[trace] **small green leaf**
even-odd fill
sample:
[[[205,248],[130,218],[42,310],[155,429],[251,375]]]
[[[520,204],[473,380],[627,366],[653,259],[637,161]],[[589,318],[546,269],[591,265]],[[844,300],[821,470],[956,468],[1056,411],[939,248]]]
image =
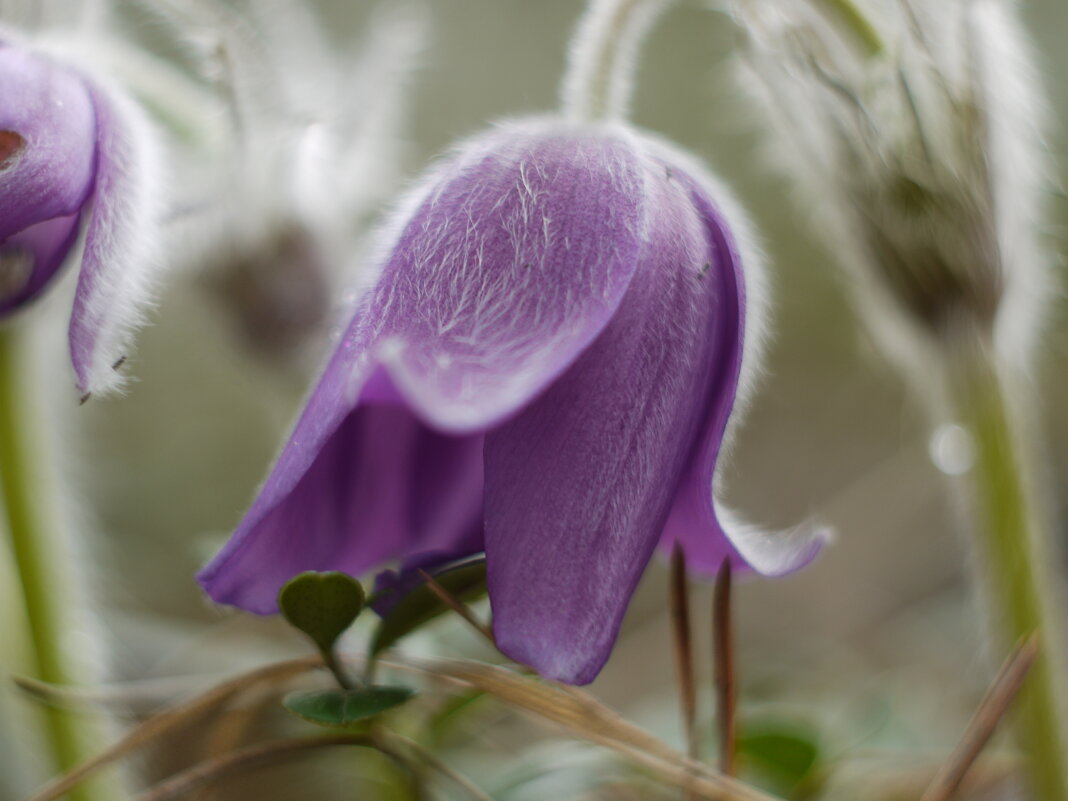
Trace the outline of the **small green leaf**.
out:
[[[346,727],[404,703],[414,696],[414,690],[401,686],[376,685],[347,690],[329,690],[291,693],[282,700],[286,709],[312,723],[330,727]]]
[[[744,764],[771,779],[782,792],[790,792],[808,778],[819,763],[821,756],[814,734],[795,724],[774,722],[748,727],[738,739],[738,752]]]
[[[364,606],[364,592],[362,587],[352,576],[339,572],[320,572],[309,571],[294,577],[280,591],[278,601],[281,612],[289,623],[309,636],[323,653],[331,651],[336,640],[354,621]]]
[[[375,631],[372,641],[370,655],[372,659],[400,639],[450,609],[426,584],[420,584],[402,597],[382,619]],[[458,600],[466,602],[477,599],[486,593],[486,571],[484,558],[435,574],[434,580]]]

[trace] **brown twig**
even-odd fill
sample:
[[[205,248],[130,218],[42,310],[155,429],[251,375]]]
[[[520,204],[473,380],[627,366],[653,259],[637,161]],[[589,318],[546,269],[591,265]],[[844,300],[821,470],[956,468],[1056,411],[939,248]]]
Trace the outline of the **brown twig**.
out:
[[[681,713],[688,758],[695,760],[699,758],[699,749],[697,725],[697,704],[694,655],[689,597],[689,585],[685,555],[682,548],[676,545],[672,552],[669,590],[671,618]],[[685,801],[694,801],[693,789],[687,787],[684,794]]]
[[[260,682],[282,681],[305,672],[321,664],[319,657],[308,657],[264,666],[224,682],[185,703],[163,711],[149,718],[129,732],[116,743],[44,786],[26,801],[53,801],[104,767],[171,730],[226,701],[242,689]]]
[[[725,559],[717,575],[713,598],[713,657],[719,739],[719,766],[722,773],[729,776],[735,776],[736,733],[736,685],[732,605],[732,569],[729,559]]]
[[[352,745],[378,748],[371,736],[364,734],[341,734],[288,739],[247,747],[201,763],[158,784],[138,797],[136,801],[170,801],[230,774],[242,771],[266,763],[273,763],[279,758],[311,750],[334,746]]]
[[[429,589],[444,603],[459,615],[496,648],[496,642],[491,628],[480,621],[474,614],[467,605],[458,599],[444,587],[431,575],[426,571],[420,568],[419,573],[426,583]]]
[[[1031,636],[1019,642],[1003,665],[979,706],[956,749],[924,792],[921,801],[950,801],[959,789],[969,770],[976,761],[1006,714],[1038,656],[1039,648],[1037,634]]]

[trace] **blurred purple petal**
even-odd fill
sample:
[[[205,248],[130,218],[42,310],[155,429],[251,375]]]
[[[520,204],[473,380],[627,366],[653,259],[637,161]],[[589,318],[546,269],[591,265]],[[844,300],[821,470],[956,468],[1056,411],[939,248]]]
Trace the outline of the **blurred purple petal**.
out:
[[[4,273],[0,282],[0,316],[13,311],[35,297],[50,281],[62,265],[76,241],[80,232],[80,213],[64,217],[57,217],[29,226],[7,238],[0,247]]]
[[[46,58],[20,48],[0,45],[0,131],[12,132],[24,141],[14,152],[8,147],[0,175],[0,242],[31,225],[57,217],[71,216],[79,210],[92,189],[94,171],[95,113],[85,83],[78,75]]]
[[[81,211],[94,181],[95,117],[87,86],[76,74],[32,52],[0,44],[0,236],[0,258],[4,266],[0,290],[0,315],[8,314],[34,298],[55,276],[77,239]]]
[[[150,300],[154,270],[159,174],[153,138],[138,108],[121,95],[92,88],[90,93],[96,116],[97,172],[69,333],[69,344],[78,387],[84,393],[110,389],[121,382],[121,376],[111,367],[125,353],[132,330],[143,322],[143,312]]]

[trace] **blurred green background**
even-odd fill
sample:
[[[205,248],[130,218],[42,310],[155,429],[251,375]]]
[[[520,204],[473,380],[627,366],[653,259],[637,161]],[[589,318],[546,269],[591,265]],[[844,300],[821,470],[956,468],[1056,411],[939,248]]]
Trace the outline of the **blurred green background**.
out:
[[[942,753],[954,742],[987,681],[980,610],[966,588],[967,554],[946,481],[930,460],[931,424],[858,326],[832,260],[836,242],[821,239],[760,155],[755,121],[729,79],[735,35],[729,18],[699,3],[679,2],[658,24],[644,52],[633,119],[701,156],[734,188],[763,234],[774,282],[775,333],[763,382],[727,467],[729,505],[751,521],[779,529],[813,518],[834,526],[838,538],[808,570],[782,580],[743,581],[737,593],[743,719],[812,732],[823,755],[895,751],[907,763],[911,753]],[[179,274],[170,284],[129,368],[135,378],[127,397],[89,403],[74,415],[79,462],[74,465],[91,534],[85,551],[115,679],[141,679],[226,670],[303,648],[276,619],[259,620],[210,607],[194,582],[193,573],[238,521],[284,436],[315,367],[277,368],[250,356],[198,279]],[[404,172],[411,175],[449,143],[498,117],[552,109],[570,30],[583,5],[575,0],[433,0],[429,41],[411,93]],[[592,689],[625,714],[679,743],[667,608],[666,569],[659,559],[648,573],[633,604],[614,656]],[[1041,420],[1060,532],[1068,515],[1061,487],[1068,472],[1064,308],[1058,293],[1041,354]],[[1054,108],[1049,144],[1056,186],[1065,173],[1063,121],[1068,111],[1067,3],[1037,0],[1022,4]],[[529,751],[543,731],[497,712],[456,752],[472,774],[501,747],[519,763],[560,765],[563,753],[545,742]],[[226,798],[305,798],[292,773],[231,786]],[[321,8],[340,44],[356,37],[372,6],[362,0]],[[709,587],[695,591],[705,717],[709,716]],[[325,774],[323,798],[360,797],[342,761],[334,760]],[[1068,203],[1051,192],[1049,242],[1060,265]],[[438,645],[452,653],[481,653],[465,629],[445,624]],[[32,786],[32,771],[10,769],[10,787]],[[532,786],[507,798],[548,798],[549,788]],[[844,778],[838,797],[859,797]]]

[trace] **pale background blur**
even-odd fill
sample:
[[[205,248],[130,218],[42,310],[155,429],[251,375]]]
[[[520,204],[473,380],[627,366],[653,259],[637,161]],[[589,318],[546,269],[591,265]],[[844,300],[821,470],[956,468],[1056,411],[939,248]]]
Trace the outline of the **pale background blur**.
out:
[[[755,522],[783,528],[814,517],[836,528],[838,539],[808,570],[784,580],[745,582],[737,594],[744,715],[774,714],[814,729],[829,750],[858,749],[885,742],[904,749],[948,748],[981,693],[986,677],[979,613],[964,584],[968,563],[945,479],[929,460],[930,424],[858,328],[830,256],[836,243],[821,240],[759,157],[753,121],[730,84],[728,64],[735,35],[729,19],[694,2],[680,2],[660,22],[647,46],[638,83],[634,120],[705,158],[735,189],[764,235],[774,279],[776,331],[765,378],[728,466],[730,506]],[[212,609],[193,582],[193,573],[239,518],[274,454],[314,370],[280,370],[250,358],[198,283],[181,279],[168,291],[129,368],[137,378],[127,398],[90,403],[76,414],[87,432],[84,499],[96,525],[92,554],[101,623],[110,636],[115,677],[140,679],[230,669],[303,648],[276,620],[255,620]],[[411,95],[406,174],[413,175],[439,150],[497,117],[552,109],[570,29],[583,4],[575,0],[434,0],[430,41]],[[593,689],[612,704],[676,742],[674,679],[666,605],[666,570],[658,560],[635,598],[616,652]],[[1068,514],[1061,489],[1068,474],[1064,307],[1058,298],[1042,357],[1043,421],[1054,499],[1063,533]],[[1035,0],[1024,5],[1059,122],[1068,111],[1067,3]],[[354,36],[371,5],[363,0],[325,8],[337,37]],[[709,591],[705,586],[695,594],[703,677],[708,676]],[[1062,259],[1068,202],[1051,196],[1050,244]],[[257,785],[257,799],[304,798],[274,777]],[[446,651],[480,653],[465,629],[447,626]],[[1057,129],[1050,140],[1056,183],[1065,176],[1064,135]],[[502,723],[516,743],[542,730]],[[337,788],[349,787],[340,766],[329,773]],[[243,798],[236,783],[227,798]]]

